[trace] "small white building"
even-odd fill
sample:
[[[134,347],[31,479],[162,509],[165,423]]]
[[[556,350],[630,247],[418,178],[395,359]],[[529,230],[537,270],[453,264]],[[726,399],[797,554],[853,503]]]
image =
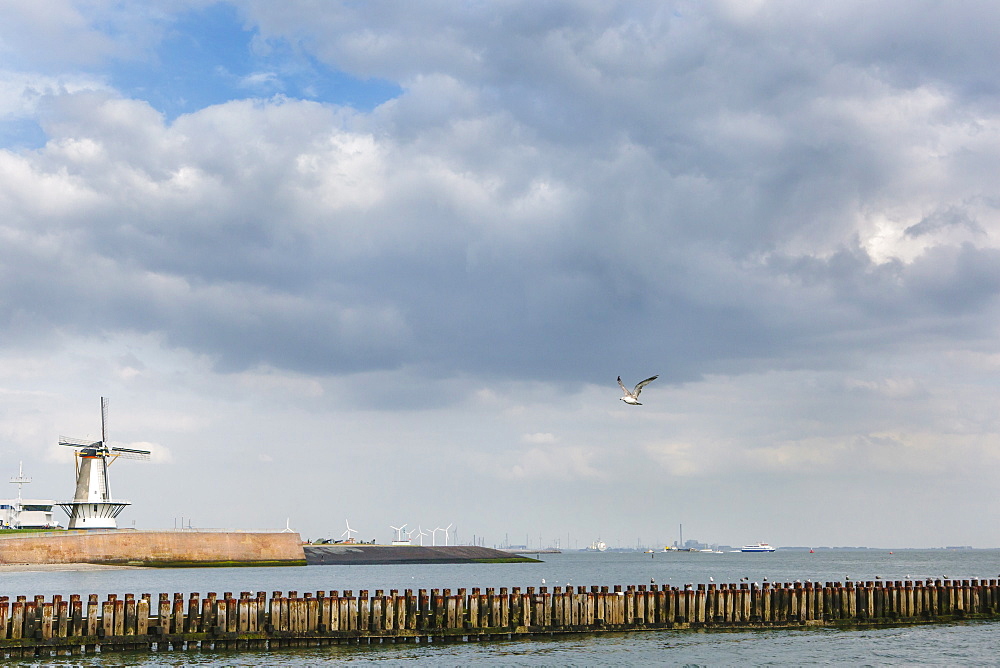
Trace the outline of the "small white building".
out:
[[[54,519],[53,512],[54,500],[30,499],[24,499],[20,501],[21,509],[19,514],[17,511],[18,499],[0,499],[0,528],[6,529],[17,528],[35,528],[39,529],[54,528],[60,528],[59,522]]]
[[[17,477],[11,478],[10,483],[18,485],[18,495],[16,499],[0,499],[0,529],[49,529],[60,528],[59,524],[53,517],[52,509],[55,504],[54,500],[40,499],[24,499],[22,495],[22,484],[30,483],[32,479],[24,476],[22,466],[19,462],[19,472]]]

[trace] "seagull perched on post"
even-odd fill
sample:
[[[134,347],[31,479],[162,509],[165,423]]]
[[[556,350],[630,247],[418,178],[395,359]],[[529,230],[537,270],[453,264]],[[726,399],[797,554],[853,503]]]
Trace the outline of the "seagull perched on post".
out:
[[[617,380],[625,395],[619,399],[630,405],[642,405],[638,400],[639,395],[643,387],[658,378],[657,374],[638,383],[631,392],[627,389],[619,376]]]

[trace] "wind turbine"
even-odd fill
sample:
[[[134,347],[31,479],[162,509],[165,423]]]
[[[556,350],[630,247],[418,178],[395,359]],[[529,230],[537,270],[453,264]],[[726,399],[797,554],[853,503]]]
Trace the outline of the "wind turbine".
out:
[[[442,531],[445,530],[439,527],[438,527],[436,528],[431,530],[432,544],[432,546],[436,546],[436,532],[438,531]]]
[[[448,546],[448,541],[449,531],[452,527],[454,523],[450,523],[443,531],[445,532],[445,546]]]
[[[396,538],[393,544],[409,544],[409,539],[404,540],[402,535],[407,525],[405,522],[401,527],[397,527],[390,525],[390,528],[396,531]]]
[[[342,537],[346,537],[346,542],[354,542],[351,533],[358,533],[358,531],[351,528],[349,524],[349,521],[345,519],[346,527],[347,527],[346,531],[341,534]]]
[[[414,535],[418,536],[420,546],[423,546],[423,538],[428,535],[427,533],[422,531],[422,530],[419,524],[418,528],[410,531],[408,535],[411,541]]]

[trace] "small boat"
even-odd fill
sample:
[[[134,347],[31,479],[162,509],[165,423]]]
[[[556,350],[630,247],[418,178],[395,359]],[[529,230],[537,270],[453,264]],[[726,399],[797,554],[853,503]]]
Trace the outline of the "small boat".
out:
[[[750,544],[742,546],[740,552],[773,552],[777,549],[764,542],[757,542],[759,543]]]

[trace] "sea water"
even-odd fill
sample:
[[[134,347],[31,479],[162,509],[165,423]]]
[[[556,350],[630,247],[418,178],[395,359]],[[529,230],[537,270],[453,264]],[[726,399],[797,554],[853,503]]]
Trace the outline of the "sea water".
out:
[[[268,568],[154,569],[2,573],[2,595],[13,596],[92,594],[192,593],[257,591],[308,592],[407,589],[566,586],[714,583],[811,581],[815,582],[922,579],[1000,579],[1000,550],[871,550],[781,551],[772,553],[622,552],[546,554],[537,564],[496,564],[329,566]],[[206,650],[48,658],[33,665],[181,666],[304,665],[351,663],[396,665],[419,660],[429,664],[543,666],[566,665],[618,665],[933,664],[944,665],[997,664],[1000,622],[965,622],[858,630],[812,629],[740,631],[654,631],[617,634],[590,634],[469,643],[413,643],[285,649],[265,651]]]

